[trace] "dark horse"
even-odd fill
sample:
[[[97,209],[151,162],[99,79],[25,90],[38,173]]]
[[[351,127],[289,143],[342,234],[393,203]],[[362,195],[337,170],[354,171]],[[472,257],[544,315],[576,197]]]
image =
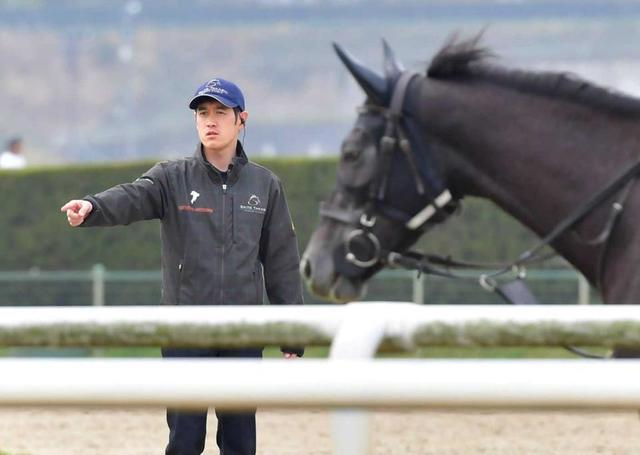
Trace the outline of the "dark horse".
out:
[[[478,38],[465,41],[450,40],[432,60],[425,75],[405,72],[385,42],[384,77],[363,65],[336,44],[338,55],[367,95],[353,128],[342,145],[336,189],[322,207],[320,221],[303,256],[300,269],[313,293],[341,302],[353,300],[361,296],[365,282],[388,262],[384,252],[405,251],[431,226],[446,219],[465,196],[488,198],[543,238],[640,158],[640,101],[597,86],[569,74],[505,69],[492,62],[491,51],[478,45]],[[604,198],[552,239],[551,246],[575,267],[598,289],[606,303],[631,304],[640,302],[640,274],[634,270],[640,259],[640,230],[636,225],[640,211],[640,188],[635,183],[635,172],[630,173]]]

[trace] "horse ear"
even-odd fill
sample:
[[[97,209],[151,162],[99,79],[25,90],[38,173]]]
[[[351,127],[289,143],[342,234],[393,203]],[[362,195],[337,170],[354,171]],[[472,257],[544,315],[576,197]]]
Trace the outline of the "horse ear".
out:
[[[387,89],[387,80],[374,71],[365,66],[356,59],[339,45],[334,42],[333,46],[338,56],[370,99],[380,105],[384,105],[388,98]]]
[[[382,38],[384,53],[384,68],[387,79],[392,80],[396,79],[405,69],[401,63],[397,59],[393,51],[386,40]]]

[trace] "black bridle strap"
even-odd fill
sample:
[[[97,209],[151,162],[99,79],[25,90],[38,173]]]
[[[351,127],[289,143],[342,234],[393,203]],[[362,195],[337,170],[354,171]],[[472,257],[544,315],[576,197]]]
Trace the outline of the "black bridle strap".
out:
[[[390,105],[389,120],[395,127],[398,142],[397,145],[406,158],[416,185],[416,189],[419,195],[424,195],[425,191],[425,186],[419,171],[412,152],[410,143],[404,132],[401,124],[402,112],[407,89],[412,80],[419,75],[415,72],[406,71],[401,75],[396,84]]]
[[[384,174],[377,189],[376,194],[378,200],[383,200],[386,189],[387,180],[389,177],[388,166],[392,152],[398,147],[405,156],[411,173],[415,183],[417,193],[422,196],[427,192],[412,150],[410,142],[405,133],[401,120],[403,115],[402,111],[407,90],[412,80],[419,74],[407,71],[402,73],[395,86],[387,115],[387,123],[384,136],[381,140],[381,150],[383,157],[379,171]],[[405,225],[407,229],[414,231],[422,229],[429,219],[453,199],[449,190],[444,190],[441,194],[437,195],[428,205],[412,217]]]
[[[481,281],[505,274],[527,264],[548,259],[551,255],[544,255],[538,254],[540,250],[555,240],[583,218],[599,205],[614,194],[619,188],[640,172],[640,159],[629,166],[608,183],[602,190],[597,193],[588,201],[564,219],[538,243],[521,254],[518,259],[509,263],[500,265],[500,269],[493,273],[480,276]],[[465,268],[480,268],[489,264],[466,263],[432,255],[426,255],[414,252],[407,254],[392,252],[387,256],[387,261],[392,265],[399,265],[405,268],[452,278],[463,278],[447,270],[435,269],[431,264],[438,264],[446,267]],[[618,219],[622,209],[618,209],[615,215]]]
[[[388,170],[393,152],[398,148],[405,155],[413,178],[416,186],[416,190],[419,195],[425,195],[425,186],[419,171],[408,140],[402,126],[401,121],[403,114],[403,108],[405,96],[410,83],[419,73],[407,71],[402,73],[395,85],[389,107],[386,113],[386,124],[385,131],[380,143],[380,148],[382,157],[380,161],[379,172],[379,183],[375,191],[375,195],[378,200],[383,200],[386,192],[387,182],[389,175]]]
[[[404,228],[415,233],[421,233],[429,220],[437,213],[450,213],[447,209],[450,204],[455,202],[450,191],[437,185],[427,191],[427,186],[419,169],[406,128],[402,121],[404,116],[403,109],[406,93],[411,82],[419,73],[403,72],[395,83],[390,103],[388,108],[366,104],[358,110],[362,113],[374,112],[385,116],[385,129],[379,144],[377,164],[372,181],[368,188],[369,200],[362,210],[354,211],[334,206],[328,203],[321,203],[319,216],[344,224],[354,226],[354,230],[350,233],[345,246],[347,253],[344,258],[361,269],[368,268],[384,259],[378,238],[371,231],[376,222],[376,216],[381,215],[385,218],[401,223]],[[390,207],[386,209],[384,214],[379,212],[384,206],[393,155],[398,149],[405,155],[409,169],[414,181],[417,194],[424,197],[428,195],[428,205],[415,214],[404,214]],[[370,244],[377,244],[373,254],[364,261],[352,250],[357,241],[361,242],[364,237]]]
[[[426,192],[425,186],[417,165],[411,146],[411,144],[404,131],[403,125],[398,125],[397,130],[399,141],[398,145],[403,154],[404,154],[415,182],[417,192],[420,196],[424,196]]]
[[[512,265],[518,265],[528,263],[536,259],[536,253],[551,243],[582,219],[594,209],[611,196],[623,185],[637,174],[640,170],[640,160],[636,160],[613,179],[599,192],[594,195],[589,201],[577,209],[563,220],[536,245],[530,249],[521,254],[517,261]]]

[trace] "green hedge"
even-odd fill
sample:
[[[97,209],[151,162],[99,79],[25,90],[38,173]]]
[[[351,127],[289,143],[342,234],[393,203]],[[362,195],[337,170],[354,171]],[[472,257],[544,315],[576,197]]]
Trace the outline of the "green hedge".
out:
[[[98,192],[118,183],[132,181],[153,165],[152,161],[138,163],[38,168],[0,172],[0,192],[3,196],[2,213],[0,220],[0,270],[22,270],[35,267],[46,270],[67,269],[86,269],[96,263],[102,263],[109,269],[158,269],[160,264],[159,222],[153,221],[137,223],[126,227],[83,229],[71,229],[59,209],[67,200]],[[485,201],[471,200],[465,202],[462,213],[444,226],[434,229],[420,244],[423,248],[468,259],[483,259],[490,260],[513,257],[534,240],[531,234]],[[303,250],[318,219],[318,204],[334,188],[336,159],[299,159],[259,159],[260,163],[273,170],[283,180],[293,218],[297,229],[301,250]]]
[[[130,226],[109,228],[71,229],[59,209],[67,200],[95,193],[119,183],[133,181],[155,163],[149,162],[137,163],[45,168],[0,172],[0,194],[4,195],[0,220],[0,270],[20,270],[34,267],[51,270],[60,269],[85,269],[96,263],[101,263],[110,269],[158,269],[160,264],[160,234],[158,221],[141,222]],[[317,218],[318,203],[334,183],[335,160],[274,159],[259,161],[279,175],[284,182],[291,210],[300,238],[301,246],[305,244]]]

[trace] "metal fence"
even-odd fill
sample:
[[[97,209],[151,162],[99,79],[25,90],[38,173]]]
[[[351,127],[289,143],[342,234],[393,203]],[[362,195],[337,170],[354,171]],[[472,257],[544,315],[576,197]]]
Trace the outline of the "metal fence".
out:
[[[92,305],[96,306],[137,305],[154,305],[160,302],[161,274],[160,270],[144,271],[109,270],[97,263],[89,270],[65,271],[44,271],[40,270],[18,271],[0,271],[0,306],[75,306]],[[498,304],[503,303],[498,296],[481,288],[471,274],[467,274],[468,279],[456,280],[419,274],[402,270],[383,270],[369,282],[367,300],[406,301],[431,304]],[[542,303],[549,304],[596,303],[597,299],[592,293],[586,280],[572,269],[529,270],[527,277],[529,285]],[[320,299],[307,293],[305,301],[310,304],[324,303]]]

